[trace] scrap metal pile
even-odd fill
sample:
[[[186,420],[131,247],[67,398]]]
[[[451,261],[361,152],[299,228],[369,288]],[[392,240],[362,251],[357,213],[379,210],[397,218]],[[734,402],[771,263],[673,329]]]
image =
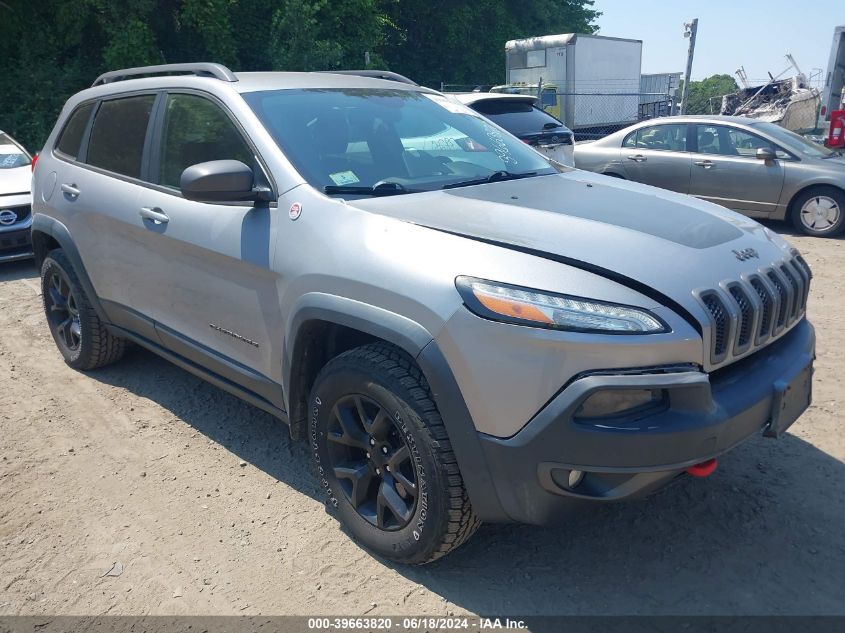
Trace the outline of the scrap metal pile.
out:
[[[820,98],[818,90],[809,87],[803,74],[788,79],[773,81],[761,86],[746,88],[722,97],[720,114],[749,117],[775,123],[787,129],[796,131],[813,129],[816,125],[817,109]]]

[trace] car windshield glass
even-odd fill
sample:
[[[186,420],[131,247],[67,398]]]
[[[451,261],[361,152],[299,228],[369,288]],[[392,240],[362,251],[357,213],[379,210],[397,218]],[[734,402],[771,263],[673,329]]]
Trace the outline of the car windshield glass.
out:
[[[556,131],[567,131],[562,123],[544,111],[534,106],[533,102],[509,99],[491,99],[473,103],[473,109],[483,114],[508,131],[518,136]]]
[[[804,138],[793,132],[774,124],[766,122],[753,123],[752,126],[769,135],[784,146],[789,150],[797,154],[808,157],[823,158],[835,154],[830,149]]]
[[[440,95],[408,90],[378,89],[294,89],[247,93],[244,97],[297,170],[312,186],[331,195],[373,195],[369,190],[396,194],[440,189],[447,185],[481,179],[498,172],[541,175],[557,173],[547,160],[473,111]]]
[[[25,166],[30,164],[30,157],[7,135],[0,132],[0,169],[10,169]]]

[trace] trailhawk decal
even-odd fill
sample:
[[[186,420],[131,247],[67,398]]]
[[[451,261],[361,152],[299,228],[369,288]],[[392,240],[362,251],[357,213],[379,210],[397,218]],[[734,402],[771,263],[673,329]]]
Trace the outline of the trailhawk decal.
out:
[[[237,333],[212,323],[208,325],[213,329],[228,336],[257,348],[260,347],[258,343],[241,335]]]

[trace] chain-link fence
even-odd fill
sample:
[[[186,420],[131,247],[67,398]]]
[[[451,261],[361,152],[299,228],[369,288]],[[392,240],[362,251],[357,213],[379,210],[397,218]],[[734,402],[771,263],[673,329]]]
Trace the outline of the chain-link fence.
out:
[[[601,92],[597,91],[581,92],[558,92],[552,87],[540,87],[537,105],[561,121],[575,133],[576,141],[597,139],[640,121],[677,114],[675,100],[670,94],[659,92]],[[444,92],[489,92],[490,86],[465,84],[443,84],[440,90]],[[537,86],[508,86],[494,88],[493,92],[538,96]]]
[[[674,114],[675,106],[673,98],[669,94],[659,93],[619,92],[553,92],[543,90],[537,105],[562,121],[575,132],[576,140],[598,139],[640,121]]]

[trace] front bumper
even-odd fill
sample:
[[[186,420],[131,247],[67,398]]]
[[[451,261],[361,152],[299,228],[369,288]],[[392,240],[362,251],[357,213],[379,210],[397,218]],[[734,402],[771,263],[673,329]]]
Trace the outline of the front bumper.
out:
[[[587,375],[573,381],[545,406],[521,431],[507,439],[479,433],[486,461],[501,506],[511,521],[546,525],[564,517],[572,507],[585,500],[607,501],[639,497],[663,486],[692,465],[724,453],[770,425],[777,398],[776,386],[809,370],[814,358],[815,336],[812,325],[805,319],[783,338],[747,358],[711,374],[681,370],[657,372]],[[573,415],[582,402],[597,389],[618,388],[661,389],[668,395],[666,407],[632,425],[576,422]],[[584,479],[572,490],[567,486],[570,471],[584,471]]]
[[[32,216],[31,215],[23,221],[9,226],[0,226],[0,263],[14,261],[34,257],[31,235]]]

